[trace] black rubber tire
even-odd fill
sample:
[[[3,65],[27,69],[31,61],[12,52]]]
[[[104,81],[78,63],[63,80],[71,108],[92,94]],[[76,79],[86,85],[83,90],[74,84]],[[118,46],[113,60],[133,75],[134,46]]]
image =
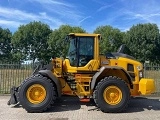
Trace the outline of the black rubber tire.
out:
[[[52,106],[52,105],[56,99],[56,92],[57,94],[55,85],[51,82],[51,80],[46,77],[43,76],[39,74],[38,74],[36,75],[35,75],[30,78],[29,78],[23,82],[22,82],[21,86],[20,86],[18,91],[19,91],[18,93],[19,101],[22,106],[26,111],[31,113],[34,112],[43,112],[45,111]],[[34,84],[39,84],[43,86],[46,90],[46,98],[42,102],[38,104],[34,104],[30,102],[29,101],[27,98],[26,93],[28,88],[32,85]]]
[[[130,91],[126,83],[126,82],[119,78],[110,76],[108,77],[106,77],[99,82],[96,87],[94,91],[93,96],[95,102],[97,106],[101,111],[111,113],[116,113],[124,111],[127,107],[130,99]],[[121,90],[122,94],[122,98],[120,102],[118,104],[114,105],[109,104],[104,100],[103,93],[106,88],[110,86],[115,86],[119,88]]]

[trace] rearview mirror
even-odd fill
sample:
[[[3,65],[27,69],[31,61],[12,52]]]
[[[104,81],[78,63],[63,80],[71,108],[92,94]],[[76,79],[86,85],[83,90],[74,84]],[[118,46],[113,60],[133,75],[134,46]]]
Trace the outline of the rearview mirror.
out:
[[[99,42],[100,41],[102,40],[102,36],[100,35],[98,35]]]
[[[65,38],[65,41],[68,42],[69,42],[69,38],[68,34]]]

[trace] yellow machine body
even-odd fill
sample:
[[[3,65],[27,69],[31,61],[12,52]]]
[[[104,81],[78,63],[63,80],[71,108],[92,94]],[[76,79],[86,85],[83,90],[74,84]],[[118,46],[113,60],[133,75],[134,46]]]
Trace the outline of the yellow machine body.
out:
[[[51,63],[42,67],[41,69],[36,69],[32,76],[23,81],[19,87],[15,87],[11,88],[11,97],[7,105],[20,103],[28,112],[42,112],[46,110],[52,106],[57,97],[61,97],[61,95],[67,95],[78,96],[80,99],[80,101],[89,102],[90,98],[93,98],[95,103],[101,111],[106,112],[110,112],[114,113],[121,112],[128,106],[129,102],[131,96],[146,95],[153,93],[155,89],[154,79],[149,79],[143,78],[143,67],[141,63],[136,60],[131,56],[124,54],[124,45],[121,46],[117,53],[108,53],[104,55],[100,55],[99,48],[99,43],[102,37],[98,34],[72,33],[68,35],[66,40],[69,40],[69,48],[67,57],[64,60],[60,58],[53,58]]]
[[[148,79],[142,78],[139,83],[139,90],[142,95],[144,95],[151,94],[154,90],[155,92],[154,81],[153,79]]]
[[[102,79],[107,76],[115,76],[122,79],[123,80],[127,83],[130,89],[131,96],[144,95],[150,94],[154,92],[155,90],[154,80],[152,79],[147,79],[143,78],[143,66],[142,64],[131,57],[123,56],[124,55],[116,56],[113,58],[108,58],[104,55],[100,55],[99,52],[99,45],[100,35],[98,34],[85,34],[73,33],[69,35],[76,37],[76,36],[85,37],[94,37],[94,49],[93,58],[88,61],[88,63],[83,66],[72,66],[69,59],[67,58],[63,60],[59,58],[53,59],[53,61],[55,64],[53,72],[56,77],[61,81],[62,90],[62,94],[72,95],[76,95],[80,97],[81,98],[85,97],[89,98],[92,94],[93,93],[93,89],[91,89],[91,83],[95,74],[100,71],[101,67],[105,67],[105,68],[97,78],[95,84],[96,84]],[[65,79],[64,80],[65,76],[69,79],[73,81],[74,81],[74,86],[71,86]],[[126,75],[129,75],[131,80],[129,83],[129,77]]]

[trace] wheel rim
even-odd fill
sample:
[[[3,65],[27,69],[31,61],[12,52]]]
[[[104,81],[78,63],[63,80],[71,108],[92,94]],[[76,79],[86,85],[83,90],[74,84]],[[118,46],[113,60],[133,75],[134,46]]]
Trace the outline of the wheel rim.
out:
[[[118,87],[114,86],[110,86],[108,87],[104,90],[104,91],[103,95],[104,99],[108,104],[113,105],[117,105],[119,102],[120,104],[120,102],[122,99],[122,92]]]
[[[30,102],[34,104],[38,104],[42,102],[43,102],[46,97],[46,91],[44,87],[42,85],[38,84],[33,84],[35,85],[30,86],[27,91],[26,96],[27,94],[27,98],[29,101]]]

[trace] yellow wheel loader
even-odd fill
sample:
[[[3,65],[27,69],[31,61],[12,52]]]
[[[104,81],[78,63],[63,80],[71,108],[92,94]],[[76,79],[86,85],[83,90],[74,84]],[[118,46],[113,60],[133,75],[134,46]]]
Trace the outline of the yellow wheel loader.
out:
[[[127,106],[129,102],[131,96],[145,95],[153,93],[155,90],[154,79],[149,79],[143,78],[143,68],[142,64],[134,59],[133,57],[123,53],[124,49],[122,45],[117,53],[108,53],[105,55],[99,55],[99,42],[101,38],[100,34],[90,34],[74,33],[70,33],[67,37],[67,41],[70,43],[67,57],[64,60],[60,58],[53,58],[50,64],[44,66],[44,67],[37,70],[30,77],[23,81],[19,87],[15,87],[11,88],[11,97],[9,101],[8,100],[8,105],[15,104],[19,103],[26,111],[31,112],[41,112],[45,111],[53,105],[55,100],[63,95],[71,95],[79,97],[80,101],[87,102],[91,99],[93,99],[99,109],[104,112],[112,112],[110,113],[122,112]]]

